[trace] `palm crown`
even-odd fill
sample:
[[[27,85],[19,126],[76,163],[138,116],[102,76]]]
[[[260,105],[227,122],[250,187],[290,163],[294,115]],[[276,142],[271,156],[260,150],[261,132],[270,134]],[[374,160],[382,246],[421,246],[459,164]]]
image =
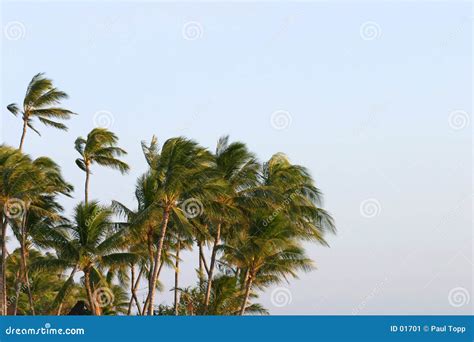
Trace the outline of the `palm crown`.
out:
[[[45,77],[43,73],[38,73],[31,80],[27,88],[22,107],[14,103],[7,106],[7,109],[16,116],[21,113],[23,122],[23,129],[20,141],[19,149],[22,149],[28,127],[39,135],[39,131],[34,126],[34,119],[36,118],[42,123],[47,126],[62,130],[67,130],[67,126],[56,120],[68,120],[74,113],[67,109],[58,106],[62,100],[67,99],[68,95],[64,92],[57,89],[53,84],[52,80]]]
[[[77,166],[86,173],[85,190],[85,202],[88,203],[89,187],[89,179],[91,172],[91,166],[95,164],[119,170],[122,174],[128,172],[129,168],[128,164],[127,164],[118,158],[127,154],[127,152],[121,148],[116,146],[118,141],[117,135],[104,128],[95,128],[88,134],[86,139],[78,137],[75,142],[75,149],[81,156],[81,158],[76,159]]]
[[[105,281],[100,272],[103,267],[108,267],[127,264],[136,260],[134,253],[122,252],[126,248],[125,228],[113,230],[112,212],[108,207],[100,206],[97,202],[93,201],[87,204],[81,203],[75,207],[73,222],[59,225],[50,231],[49,237],[41,241],[42,246],[53,248],[57,251],[57,260],[35,264],[36,268],[53,270],[57,269],[72,268],[74,272],[81,270],[84,274],[84,281],[88,301],[93,314],[100,314],[100,309],[96,304],[97,299],[94,295],[94,287]],[[69,278],[73,278],[73,272]],[[67,292],[64,288],[62,292]]]

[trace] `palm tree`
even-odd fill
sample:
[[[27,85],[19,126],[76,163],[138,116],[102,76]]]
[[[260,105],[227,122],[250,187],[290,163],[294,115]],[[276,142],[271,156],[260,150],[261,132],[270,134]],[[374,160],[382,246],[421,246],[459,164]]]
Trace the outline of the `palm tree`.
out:
[[[154,178],[148,173],[146,173],[137,179],[135,192],[135,196],[137,203],[137,210],[130,209],[119,201],[112,201],[112,207],[118,215],[125,218],[130,232],[129,240],[130,238],[129,249],[142,256],[141,257],[141,264],[138,279],[135,279],[135,265],[130,265],[130,275],[134,283],[131,288],[132,300],[139,306],[138,301],[134,293],[139,281],[142,276],[147,276],[149,284],[151,279],[151,275],[150,271],[152,268],[155,252],[156,229],[161,219],[161,212],[154,205],[154,197],[156,188]],[[130,301],[130,311],[131,309],[132,301]],[[142,308],[137,308],[140,313]]]
[[[95,290],[95,293],[102,293],[102,297],[98,296],[98,302],[100,309],[102,315],[111,315],[126,314],[130,299],[127,292],[126,287],[130,280],[127,275],[127,271],[128,265],[122,263],[118,263],[110,266],[108,270],[105,274],[101,273],[96,273],[99,277],[93,281]]]
[[[325,245],[324,233],[335,231],[334,221],[330,215],[320,207],[322,196],[306,168],[296,165],[292,165],[284,155],[276,154],[267,163],[263,164],[258,189],[252,193],[258,197],[264,196],[267,200],[268,207],[262,206],[252,211],[251,215],[245,215],[251,218],[246,229],[239,231],[228,240],[225,248],[227,252],[224,257],[228,264],[236,266],[242,272],[240,276],[245,293],[241,308],[240,314],[244,315],[246,305],[253,286],[262,288],[285,279],[290,275],[296,278],[298,270],[308,271],[312,269],[312,261],[305,256],[304,250],[301,246],[301,241],[315,241]]]
[[[180,257],[180,253],[184,250],[192,250],[193,240],[192,231],[188,225],[182,225],[174,224],[174,222],[170,222],[170,237],[172,241],[172,248],[175,252],[174,259],[175,259],[174,270],[174,311],[175,315],[179,314],[178,308],[179,302],[179,286],[180,264],[181,260]]]
[[[22,150],[27,130],[29,128],[40,135],[39,131],[33,126],[34,118],[38,118],[40,122],[47,126],[62,130],[67,130],[67,126],[62,123],[54,120],[68,120],[74,114],[72,111],[57,106],[63,99],[67,99],[68,95],[64,92],[57,89],[53,84],[52,80],[45,77],[43,73],[38,73],[33,77],[28,86],[23,102],[22,109],[14,102],[6,107],[14,116],[22,115],[23,124],[23,128],[19,146],[19,149]]]
[[[151,171],[147,171],[146,173],[139,177],[136,183],[135,194],[137,205],[137,209],[131,209],[118,201],[112,201],[112,207],[119,216],[126,218],[126,223],[130,232],[129,237],[129,250],[142,257],[139,261],[140,270],[135,280],[135,275],[134,265],[130,265],[130,278],[134,279],[134,284],[131,288],[132,299],[135,303],[140,314],[146,314],[149,302],[149,296],[143,308],[139,307],[138,300],[134,294],[138,285],[139,280],[143,276],[147,278],[149,288],[152,288],[151,281],[156,252],[156,242],[158,239],[158,230],[160,222],[162,222],[162,213],[161,208],[156,205],[155,200],[157,189],[156,179]],[[165,265],[169,266],[173,265],[172,257],[167,248],[163,248],[158,267],[158,276]],[[168,236],[163,245],[166,247],[171,244]],[[159,288],[159,282],[157,281],[155,288]],[[148,147],[143,149],[148,152]],[[130,302],[130,310],[132,302]]]
[[[16,315],[31,315],[30,298],[30,291],[34,299],[35,304],[36,314],[43,315],[49,315],[54,314],[54,299],[58,291],[66,280],[62,273],[43,272],[34,268],[33,265],[38,262],[45,262],[48,260],[54,260],[54,256],[48,253],[43,254],[34,249],[29,250],[28,265],[32,287],[28,290],[21,280],[20,274],[22,266],[21,257],[21,250],[18,248],[8,256],[8,266],[7,279],[9,291],[8,302],[10,308],[9,313]],[[74,303],[74,298],[80,294],[80,288],[77,286],[71,286],[69,293],[64,299],[64,305],[65,309],[70,309]]]
[[[21,200],[21,215],[9,215],[7,220],[20,244],[21,256],[21,278],[26,284],[30,302],[30,308],[33,316],[35,313],[28,274],[27,260],[28,252],[30,244],[31,230],[35,229],[40,225],[51,225],[52,222],[61,220],[60,212],[62,208],[57,202],[56,196],[59,194],[69,195],[72,190],[72,186],[65,182],[61,175],[61,171],[58,165],[48,158],[44,157],[40,157],[32,161],[28,158],[24,158],[25,169],[23,171],[29,177],[24,180],[18,190],[21,190],[21,196],[15,200]]]
[[[119,170],[123,174],[129,171],[129,165],[117,158],[127,154],[126,151],[116,146],[118,141],[117,135],[104,128],[95,128],[88,134],[87,139],[80,137],[77,138],[75,142],[75,149],[78,151],[82,158],[75,159],[77,166],[86,173],[85,186],[85,203],[88,203],[89,191],[89,179],[91,172],[91,166],[95,163],[99,165]]]
[[[259,165],[255,157],[247,148],[244,143],[236,142],[229,144],[229,137],[225,136],[219,139],[214,157],[215,163],[215,176],[223,180],[225,188],[216,196],[210,199],[213,203],[212,207],[216,208],[217,214],[215,218],[210,218],[211,222],[210,229],[213,236],[211,256],[209,264],[206,294],[204,302],[205,309],[209,305],[214,273],[217,257],[217,253],[221,239],[222,233],[226,231],[230,224],[242,219],[242,215],[241,206],[246,203],[245,198],[245,193],[248,189],[256,186],[258,177]]]
[[[59,167],[49,158],[42,157],[32,161],[30,157],[13,148],[5,146],[0,146],[0,194],[0,205],[3,210],[0,211],[0,216],[2,251],[1,276],[5,285],[5,270],[7,253],[6,242],[7,226],[11,227],[20,244],[21,252],[21,279],[26,282],[29,295],[31,310],[34,315],[34,308],[28,279],[27,258],[29,245],[30,231],[39,224],[46,224],[52,220],[60,219],[59,213],[62,209],[56,201],[56,196],[61,193],[67,195],[73,188],[63,180]],[[6,289],[3,285],[2,300],[3,313],[6,314]]]
[[[93,163],[128,172],[129,166],[119,158],[127,153],[117,146],[118,138],[107,129],[97,128],[89,133],[86,139],[79,137],[74,144],[81,156],[75,163],[86,173],[85,188],[85,201],[77,205],[71,222],[62,216],[62,208],[58,200],[60,195],[69,195],[73,188],[63,180],[58,164],[43,156],[34,160],[17,149],[0,145],[0,204],[1,280],[1,313],[6,314],[8,309],[24,313],[59,314],[72,305],[72,296],[87,298],[92,314],[131,314],[134,302],[137,314],[185,314],[242,315],[247,313],[266,314],[266,309],[252,302],[260,290],[297,276],[300,271],[310,271],[314,266],[301,245],[308,241],[326,245],[325,234],[335,231],[334,220],[322,207],[322,196],[307,168],[293,164],[280,152],[261,165],[242,142],[229,142],[228,136],[219,139],[215,153],[211,154],[195,142],[182,137],[168,139],[161,149],[154,136],[150,144],[142,143],[142,149],[149,168],[138,179],[135,187],[136,209],[130,209],[118,201],[113,201],[110,208],[89,200],[89,181]],[[199,250],[198,281],[197,286],[184,289],[180,288],[180,272],[183,250],[192,249],[194,242]],[[174,268],[174,301],[171,306],[161,305],[155,308],[155,293],[163,288],[159,278],[164,267]],[[19,240],[19,249],[9,257],[6,242],[9,230]],[[143,278],[148,280],[148,293],[143,307],[138,299],[137,290]],[[101,291],[115,300],[102,306]],[[39,255],[36,250],[55,251],[54,255]],[[124,222],[112,221],[114,213],[125,218]],[[84,274],[79,283],[75,281],[78,270]],[[16,299],[10,307],[6,296]],[[45,291],[44,298],[37,296],[41,288]]]
[[[142,275],[146,276],[148,280],[148,284],[151,289],[151,272],[153,268],[156,250],[155,242],[158,238],[158,229],[159,225],[162,220],[162,212],[155,202],[155,196],[158,184],[156,178],[151,170],[149,170],[137,179],[134,193],[137,204],[137,209],[131,209],[119,201],[112,201],[112,207],[118,215],[125,218],[129,227],[130,232],[131,244],[130,248],[137,252],[143,254],[144,263],[142,263],[140,271],[131,290],[132,294],[132,298],[135,302],[139,313],[143,312],[142,311],[134,294],[135,290]],[[149,167],[151,167],[158,156],[158,145],[156,137],[154,135],[149,145],[143,141],[142,144],[142,150]],[[133,265],[130,268],[131,278],[135,278]],[[130,301],[130,310],[132,303]],[[160,264],[159,269],[163,266]]]
[[[243,277],[244,293],[239,314],[243,315],[248,304],[248,300],[251,295],[251,291],[254,286],[262,288],[272,284],[277,283],[285,279],[289,276],[297,277],[297,271],[301,270],[306,271],[313,269],[313,264],[312,260],[306,257],[304,250],[294,235],[294,230],[288,220],[282,215],[277,217],[265,227],[261,225],[262,220],[257,218],[251,225],[248,232],[246,232],[224,247],[226,251],[224,258],[228,263],[234,265],[245,272]]]
[[[49,230],[54,224],[64,220],[60,215],[63,209],[57,201],[57,195],[62,194],[68,196],[74,188],[62,178],[61,171],[58,165],[48,158],[44,157],[36,158],[32,163],[29,175],[31,180],[27,188],[27,192],[23,198],[24,208],[23,216],[10,220],[10,224],[20,244],[21,256],[21,277],[25,281],[29,297],[31,310],[34,316],[35,313],[28,272],[27,261],[29,246],[35,242],[35,236],[43,234],[48,234]]]
[[[53,270],[58,267],[72,269],[69,279],[73,278],[75,272],[80,269],[84,274],[84,284],[89,305],[94,315],[100,314],[101,310],[100,305],[96,305],[97,299],[94,293],[94,284],[98,284],[103,278],[100,272],[102,268],[120,265],[125,266],[138,260],[133,253],[125,252],[127,239],[125,237],[127,230],[123,228],[112,230],[113,223],[112,218],[113,211],[106,207],[100,206],[97,202],[93,201],[87,204],[81,203],[75,207],[73,222],[58,226],[50,234],[49,239],[43,240],[43,245],[56,249],[57,259],[52,262],[38,263],[35,267]]]
[[[268,224],[272,219],[273,215],[281,213],[287,216],[292,222],[299,238],[303,240],[317,242],[327,246],[324,236],[327,233],[335,233],[336,231],[334,220],[328,212],[321,207],[323,201],[321,191],[316,187],[315,183],[308,170],[303,166],[291,164],[287,157],[281,153],[277,153],[270,158],[270,160],[263,165],[260,178],[261,186],[267,189],[273,199],[272,213],[264,219],[263,224]]]
[[[31,168],[31,159],[24,155],[18,150],[4,145],[0,145],[0,207],[1,249],[2,249],[0,266],[1,278],[1,315],[7,315],[7,309],[6,269],[8,252],[6,244],[7,242],[7,228],[12,218],[21,218],[24,210],[24,205],[21,199],[24,195],[25,185],[31,182],[29,175]]]
[[[153,309],[156,284],[158,280],[158,272],[170,217],[179,224],[189,224],[181,205],[186,200],[199,201],[199,198],[205,198],[209,193],[211,187],[203,186],[207,183],[209,176],[208,171],[212,163],[211,155],[194,141],[183,138],[173,138],[166,141],[161,150],[156,152],[151,168],[151,171],[157,183],[154,204],[160,208],[162,215],[162,220],[160,224],[159,233],[149,287],[148,301],[149,303],[147,311],[148,315],[153,315]]]
[[[211,298],[209,305],[206,309],[205,314],[218,315],[237,315],[240,311],[241,304],[243,300],[244,293],[242,292],[236,277],[225,275],[220,275],[214,279],[214,284]],[[269,313],[263,306],[257,303],[251,303],[248,301],[245,307],[247,313],[265,315]],[[248,299],[253,299],[257,297],[255,294],[251,294]]]

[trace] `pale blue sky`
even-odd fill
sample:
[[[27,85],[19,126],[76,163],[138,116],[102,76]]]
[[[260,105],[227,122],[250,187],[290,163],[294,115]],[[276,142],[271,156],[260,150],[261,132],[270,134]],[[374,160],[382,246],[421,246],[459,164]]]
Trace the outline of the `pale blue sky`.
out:
[[[230,133],[231,139],[244,141],[263,160],[280,151],[309,168],[326,197],[325,206],[335,217],[340,235],[330,238],[331,248],[307,246],[319,269],[290,283],[292,302],[282,308],[272,305],[270,288],[261,300],[274,314],[398,314],[435,313],[458,314],[469,312],[469,304],[457,308],[449,304],[448,293],[457,287],[472,289],[472,219],[471,152],[472,122],[456,130],[449,114],[458,109],[472,121],[472,10],[469,2],[263,2],[227,3],[111,2],[87,1],[74,3],[2,1],[1,141],[17,146],[20,134],[20,122],[4,110],[8,103],[21,101],[30,78],[38,72],[44,72],[71,96],[65,104],[80,115],[68,122],[69,132],[59,132],[37,125],[44,137],[27,132],[25,151],[35,156],[44,153],[60,161],[67,179],[75,185],[77,198],[82,198],[83,174],[74,164],[73,141],[94,127],[94,114],[102,109],[113,114],[112,130],[120,136],[120,144],[130,152],[127,161],[133,166],[130,175],[95,168],[91,184],[91,196],[106,202],[116,198],[132,206],[134,179],[146,169],[139,142],[156,134],[160,141],[182,134],[213,148],[219,136]],[[289,111],[292,121],[288,128],[276,131],[270,122],[273,111]],[[360,205],[366,199],[377,199],[381,212],[370,219],[360,214]],[[195,257],[187,256],[182,276],[186,285],[194,281]],[[189,22],[197,22],[202,37],[188,40],[182,30]],[[166,291],[159,297],[170,304],[171,271],[164,275]],[[373,41],[360,30],[366,22],[377,30]],[[10,30],[13,22],[20,22],[20,39],[13,39]],[[65,200],[68,211],[78,201]]]

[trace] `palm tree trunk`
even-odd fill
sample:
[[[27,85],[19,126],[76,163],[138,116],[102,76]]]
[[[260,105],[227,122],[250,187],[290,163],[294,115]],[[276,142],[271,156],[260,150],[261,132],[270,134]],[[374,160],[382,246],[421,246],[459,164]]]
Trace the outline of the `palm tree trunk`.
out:
[[[27,289],[29,304],[31,312],[31,315],[35,316],[35,311],[31,287],[29,280],[28,270],[26,268],[25,270],[25,281]]]
[[[29,304],[31,312],[31,313],[34,317],[35,313],[35,312],[33,300],[29,278],[27,263],[26,237],[26,233],[24,231],[22,232],[20,249],[21,253],[21,267],[25,283],[27,290]]]
[[[154,272],[154,261],[153,240],[153,227],[149,226],[147,234],[147,244],[149,257],[149,261],[150,267],[149,265],[148,280],[148,285],[149,289],[151,289],[153,285],[152,284],[152,276]],[[146,306],[149,299],[149,294],[148,292],[147,298],[145,304],[144,311]],[[145,312],[142,313],[145,314]]]
[[[206,262],[203,250],[202,244],[203,243],[199,242],[199,256],[200,260],[199,267],[201,268],[200,271],[200,285],[201,285],[204,279],[204,271],[208,276],[209,272],[209,269]]]
[[[137,311],[140,316],[141,313],[141,307],[136,294],[136,290],[138,286],[140,279],[143,273],[143,267],[141,267],[134,286],[132,292],[132,297],[134,301],[137,308]]]
[[[205,301],[204,306],[205,306],[204,311],[204,313],[207,313],[207,311],[209,304],[211,291],[212,287],[213,273],[214,271],[217,252],[217,248],[220,240],[221,228],[221,223],[219,222],[217,226],[217,229],[211,256],[211,261],[209,266],[208,281],[207,285]]]
[[[66,283],[71,282],[77,270],[78,266],[76,265],[75,265],[72,270],[67,280],[66,279]],[[64,303],[64,300],[66,296],[66,292],[63,297],[60,301],[58,307],[58,309],[56,315],[61,315],[62,308]]]
[[[137,311],[138,315],[142,315],[143,313],[139,302],[136,293],[140,280],[144,270],[144,267],[142,266],[135,281],[133,278],[134,278],[134,272],[135,271],[131,272],[131,296],[129,304],[129,307],[127,315],[131,315],[131,307],[134,302],[137,308]]]
[[[241,282],[241,291],[243,291],[245,287],[245,286],[247,283],[247,281],[249,277],[249,269],[247,268],[245,275]]]
[[[13,315],[16,316],[18,311],[18,306],[19,298],[23,284],[19,281],[18,280],[20,279],[20,275],[18,271],[16,274],[17,281],[16,283],[16,287],[13,310]]]
[[[86,161],[86,171],[85,188],[85,204],[89,203],[88,202],[89,194],[89,185],[90,171]]]
[[[133,297],[135,282],[135,273],[134,266],[133,262],[130,266],[130,272],[131,274],[130,279],[130,284],[131,298],[129,302],[127,313],[127,315],[130,315],[133,302]]]
[[[149,296],[147,293],[147,296],[145,300],[144,305],[142,310],[141,315],[143,315],[147,314],[149,300]]]
[[[175,265],[175,275],[174,294],[174,310],[176,317],[178,314],[178,296],[179,276],[179,257],[181,245],[181,242],[178,237],[177,247]]]
[[[154,262],[155,268],[154,266],[151,284],[152,288],[149,288],[149,299],[150,297],[148,308],[148,315],[153,315],[153,310],[155,295],[155,291],[158,278],[158,267],[155,266],[160,264],[164,241],[166,235],[166,231],[169,219],[169,210],[168,208],[164,210],[162,225],[161,230],[158,247],[155,255]]]
[[[252,284],[252,277],[249,277],[247,282],[246,287],[244,298],[241,308],[240,313],[241,316],[245,314],[245,311],[249,297]]]
[[[27,128],[27,120],[24,119],[23,122],[23,128],[21,137],[19,146],[19,150],[22,151],[23,146],[26,134]]]
[[[145,315],[147,313],[149,301],[150,299],[149,294],[148,294],[146,299],[144,305],[142,312],[142,315]],[[161,272],[162,268],[165,262],[161,261],[158,271],[158,279]]]
[[[200,241],[197,241],[198,248],[199,254],[198,256],[199,260],[199,284],[201,284],[204,277],[203,268],[203,258],[202,245]]]
[[[86,268],[84,271],[84,275],[85,279],[84,278],[85,283],[86,291],[89,303],[89,308],[92,313],[92,315],[96,315],[95,305],[92,291],[90,281],[90,268]]]
[[[7,300],[6,277],[6,264],[7,260],[6,237],[6,231],[7,225],[3,216],[3,214],[0,218],[1,230],[2,235],[0,236],[2,245],[1,248],[2,252],[1,259],[1,275],[0,279],[1,291],[1,315],[7,315]]]
[[[63,302],[62,302],[58,305],[58,309],[56,315],[59,316],[61,315],[63,304]]]

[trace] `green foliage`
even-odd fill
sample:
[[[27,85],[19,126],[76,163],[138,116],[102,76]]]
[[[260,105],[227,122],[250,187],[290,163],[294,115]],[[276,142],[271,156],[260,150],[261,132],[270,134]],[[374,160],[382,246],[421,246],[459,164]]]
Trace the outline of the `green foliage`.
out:
[[[209,307],[206,312],[203,304],[206,292],[207,283],[192,287],[182,288],[178,289],[180,294],[179,309],[179,315],[236,315],[239,313],[244,294],[236,277],[224,275],[220,275],[213,280],[213,288],[211,292]],[[269,312],[259,304],[255,303],[246,305],[246,312],[252,314],[258,314],[265,315]],[[166,305],[159,305],[157,311],[158,315],[174,315],[174,308]],[[256,295],[252,295],[251,298],[256,298]]]
[[[119,170],[122,174],[128,172],[129,166],[118,158],[127,154],[126,151],[116,146],[118,139],[116,135],[104,128],[95,128],[87,135],[87,139],[80,137],[75,140],[75,149],[81,156],[81,158],[76,159],[76,164],[81,170],[86,171],[90,165],[95,164]]]
[[[23,121],[23,132],[20,143],[20,149],[22,148],[27,128],[29,128],[39,135],[41,133],[33,126],[36,118],[42,123],[47,126],[62,130],[67,130],[67,126],[62,123],[61,121],[70,119],[75,113],[67,109],[60,107],[60,102],[69,97],[66,93],[56,88],[53,84],[52,80],[45,77],[44,73],[39,73],[32,78],[29,84],[21,107],[14,102],[6,107],[13,115],[17,116],[20,114]]]
[[[121,159],[127,152],[118,146],[118,137],[107,129],[95,128],[84,138],[76,138],[75,149],[81,155],[76,161],[77,166],[86,173],[85,200],[76,205],[71,218],[65,218],[59,196],[71,196],[72,186],[65,181],[57,164],[45,157],[34,159],[14,148],[0,144],[0,204],[1,244],[6,251],[7,231],[11,231],[21,246],[1,262],[0,274],[8,283],[7,296],[14,296],[18,314],[65,314],[79,299],[87,302],[92,313],[107,315],[135,314],[186,315],[221,315],[268,314],[267,310],[255,302],[260,292],[275,284],[289,281],[300,273],[314,270],[314,263],[306,254],[303,243],[313,242],[327,247],[326,234],[335,232],[334,220],[322,206],[322,194],[306,167],[291,163],[283,153],[277,153],[265,162],[260,162],[243,142],[230,142],[227,136],[220,138],[213,153],[192,140],[182,137],[167,139],[161,147],[154,136],[150,143],[141,142],[147,169],[137,180],[134,192],[137,206],[131,209],[115,199],[110,207],[88,199],[89,177],[92,165],[96,164],[126,173],[130,167]],[[34,117],[45,124],[64,130],[64,125],[51,119],[68,119],[72,112],[55,106],[67,95],[54,88],[51,81],[38,73],[29,85],[22,109],[14,103],[7,107],[15,115],[22,114],[26,126],[36,131],[32,125]],[[193,251],[197,258],[197,285],[186,288],[179,287],[179,278],[183,260],[180,254],[184,250]],[[155,293],[165,288],[159,276],[164,268],[174,268],[175,306],[155,305]],[[137,288],[147,287],[148,294],[145,303],[137,297]],[[30,282],[26,288],[16,285]]]
[[[47,263],[55,260],[53,256],[49,253],[43,254],[35,250],[30,250],[28,261],[29,273],[33,298],[36,310],[36,314],[45,315],[55,315],[56,309],[53,305],[54,299],[68,278],[60,271],[43,272],[39,269],[35,269],[32,265],[39,262]],[[9,255],[7,263],[7,289],[8,287],[7,300],[10,314],[14,314],[15,306],[17,307],[16,315],[31,315],[31,311],[29,307],[27,289],[25,284],[20,277],[20,253],[20,249],[17,249]],[[76,302],[76,298],[80,296],[81,290],[79,284],[72,284],[68,293],[63,300],[63,312],[68,312]]]

